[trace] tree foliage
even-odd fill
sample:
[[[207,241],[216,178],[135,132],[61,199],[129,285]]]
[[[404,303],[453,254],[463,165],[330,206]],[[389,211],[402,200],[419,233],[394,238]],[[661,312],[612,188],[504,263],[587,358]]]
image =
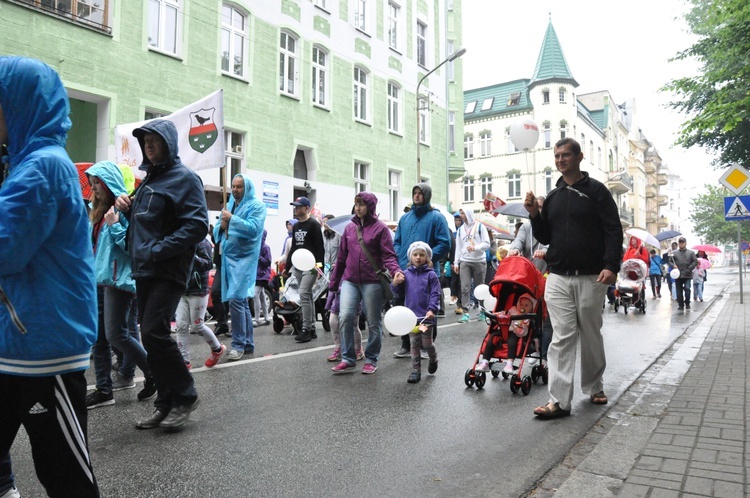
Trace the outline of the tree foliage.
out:
[[[674,92],[677,99],[669,105],[691,117],[682,126],[677,142],[687,148],[697,145],[719,154],[717,161],[721,166],[737,162],[746,168],[750,168],[750,3],[746,0],[687,0],[691,7],[685,18],[692,32],[700,38],[696,43],[676,56],[674,60],[695,59],[701,66],[700,75],[676,79],[666,85],[665,89]]]
[[[720,186],[706,185],[706,193],[702,194],[691,200],[691,209],[690,220],[694,227],[693,231],[707,243],[716,244],[737,243],[737,221],[726,221],[724,210],[724,197],[733,195]],[[741,226],[742,240],[750,240],[750,221],[744,220],[739,222]]]

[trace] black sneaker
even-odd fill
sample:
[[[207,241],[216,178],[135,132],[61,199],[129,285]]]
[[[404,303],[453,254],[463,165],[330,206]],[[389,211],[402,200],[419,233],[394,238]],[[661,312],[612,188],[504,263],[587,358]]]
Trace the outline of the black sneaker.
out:
[[[105,393],[98,389],[96,390],[90,393],[86,397],[86,403],[87,409],[91,409],[110,405],[114,405],[115,401],[112,393]]]
[[[445,317],[446,315],[444,308],[443,310],[438,310],[437,315],[435,316],[440,317]]]
[[[410,383],[417,383],[419,382],[421,378],[421,374],[418,372],[412,372],[408,378],[407,382]]]
[[[214,330],[214,334],[217,336],[224,334],[225,335],[230,335],[229,329],[227,324],[218,324],[218,322],[215,326]]]
[[[434,374],[438,369],[438,360],[433,361],[435,362],[429,362],[428,367],[428,373],[430,374]]]
[[[137,397],[139,401],[143,401],[151,399],[157,394],[157,388],[153,377],[147,377],[144,382],[144,386],[142,390],[138,392]]]
[[[691,309],[691,308],[690,304],[686,304],[685,307],[687,310]]]
[[[310,342],[312,339],[317,337],[318,336],[313,337],[313,333],[311,331],[305,330],[302,333],[295,337],[295,341],[299,343],[303,343]]]

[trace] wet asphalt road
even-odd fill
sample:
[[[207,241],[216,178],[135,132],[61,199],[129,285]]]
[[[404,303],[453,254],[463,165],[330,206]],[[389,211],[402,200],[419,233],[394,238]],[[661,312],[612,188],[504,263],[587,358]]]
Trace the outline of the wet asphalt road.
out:
[[[406,384],[411,360],[392,358],[401,339],[386,336],[377,374],[332,375],[325,359],[332,349],[330,334],[320,333],[317,340],[300,346],[287,333],[276,335],[269,326],[256,328],[256,354],[234,363],[222,363],[214,369],[196,368],[193,372],[202,403],[184,429],[177,433],[135,430],[133,422],[151,413],[151,403],[136,401],[136,389],[115,393],[116,405],[89,411],[89,446],[103,497],[378,496],[521,496],[566,454],[606,411],[607,407],[593,406],[577,387],[571,418],[541,422],[532,417],[533,408],[548,401],[546,389],[540,380],[527,396],[511,393],[506,380],[489,378],[483,390],[464,386],[464,373],[471,365],[487,329],[483,323],[458,324],[450,306],[448,318],[442,319],[438,334],[439,371],[432,377],[424,369],[420,384]],[[703,303],[694,303],[692,312],[678,312],[664,287],[661,300],[648,300],[647,314],[604,311],[604,330],[608,364],[604,387],[611,399],[616,398],[680,335],[695,322],[737,270],[711,269]],[[22,497],[45,496],[34,475],[28,442],[22,429],[11,452]],[[199,337],[191,336],[191,351],[196,359],[203,358],[209,350]],[[93,368],[87,373],[93,385]]]

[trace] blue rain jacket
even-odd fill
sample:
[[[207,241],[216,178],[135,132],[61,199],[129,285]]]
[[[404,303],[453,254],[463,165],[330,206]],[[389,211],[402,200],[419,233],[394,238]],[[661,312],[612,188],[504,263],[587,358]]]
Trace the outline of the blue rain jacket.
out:
[[[127,218],[120,211],[115,210],[119,217],[119,222],[110,226],[105,222],[101,225],[95,250],[95,276],[97,284],[116,288],[125,291],[135,293],[135,283],[132,277],[130,256],[126,250],[126,236],[128,224]],[[121,168],[109,161],[103,161],[95,164],[86,170],[86,175],[98,177],[113,194],[115,198],[122,194],[127,193]],[[92,232],[95,226],[91,225]]]
[[[93,254],[89,237],[87,217],[77,171],[64,149],[67,131],[71,126],[67,94],[58,76],[50,67],[36,60],[18,57],[0,57],[0,102],[8,131],[7,155],[1,161],[9,167],[8,175],[0,188],[0,374],[24,376],[49,376],[83,370],[89,367],[91,347],[96,338],[97,324],[96,291]]]
[[[221,271],[222,301],[226,302],[232,299],[243,299],[254,296],[257,268],[262,242],[266,212],[265,206],[260,200],[256,198],[254,185],[248,175],[240,174],[233,178],[242,177],[245,185],[245,191],[242,199],[238,204],[232,196],[227,206],[227,210],[234,213],[229,222],[228,232],[221,231],[218,223],[214,228],[214,240],[221,245],[222,266]]]

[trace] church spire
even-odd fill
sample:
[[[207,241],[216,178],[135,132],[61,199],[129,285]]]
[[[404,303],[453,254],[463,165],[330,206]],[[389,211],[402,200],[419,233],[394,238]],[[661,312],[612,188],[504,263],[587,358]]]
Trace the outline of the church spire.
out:
[[[551,21],[551,12],[549,22],[539,54],[534,73],[529,84],[529,88],[540,83],[552,81],[571,83],[575,88],[579,85],[573,77],[568,66],[559,41]]]

